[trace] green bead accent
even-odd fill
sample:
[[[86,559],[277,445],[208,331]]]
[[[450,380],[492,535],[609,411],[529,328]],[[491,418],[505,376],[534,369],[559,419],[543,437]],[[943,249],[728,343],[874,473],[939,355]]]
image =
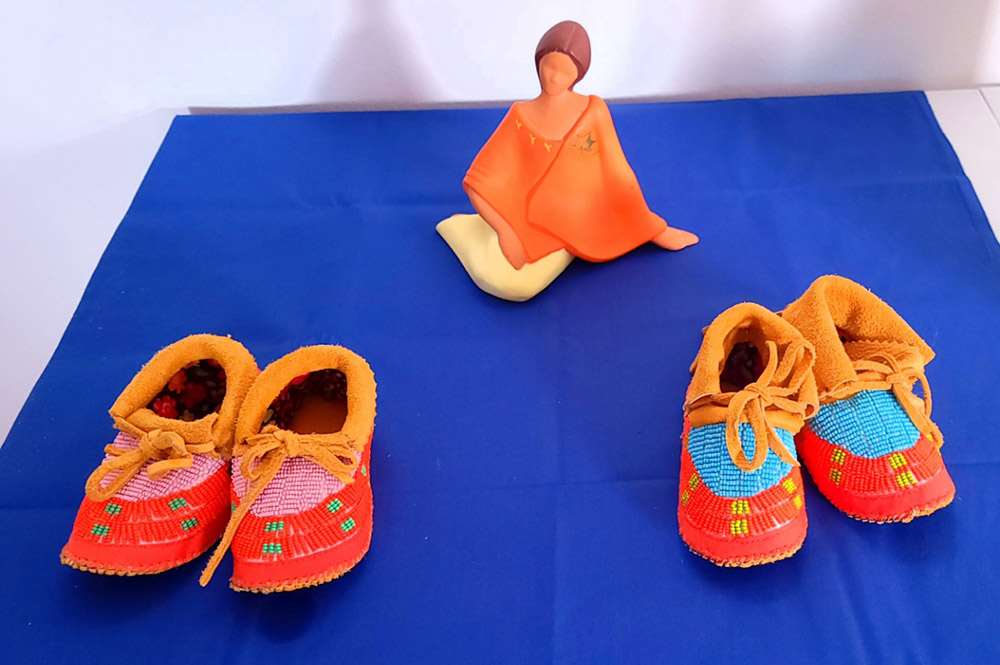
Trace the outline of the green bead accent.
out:
[[[267,554],[280,554],[282,551],[282,545],[279,543],[264,543],[262,549],[262,553]]]
[[[195,518],[191,518],[182,521],[181,524],[182,528],[186,531],[197,526],[198,526],[198,520]]]
[[[342,502],[338,499],[335,499],[330,502],[327,505],[328,510],[332,513],[339,511],[343,506]]]
[[[280,521],[266,522],[264,529],[265,532],[273,532],[280,531],[284,529],[284,520]]]
[[[356,524],[353,518],[349,518],[341,524],[341,529],[346,533],[350,531],[355,528]]]
[[[367,470],[365,465],[362,465],[361,468],[361,472],[363,476],[367,476]]]
[[[231,502],[231,512],[233,512],[237,509],[237,505],[235,502]]]
[[[105,507],[105,512],[110,515],[119,515],[122,511],[122,506],[117,504],[112,503],[108,503]]]
[[[177,510],[188,505],[188,503],[185,499],[181,497],[177,497],[168,502],[168,507],[173,511]]]
[[[109,535],[110,527],[106,525],[95,524],[93,527],[91,532],[93,535],[104,536]]]

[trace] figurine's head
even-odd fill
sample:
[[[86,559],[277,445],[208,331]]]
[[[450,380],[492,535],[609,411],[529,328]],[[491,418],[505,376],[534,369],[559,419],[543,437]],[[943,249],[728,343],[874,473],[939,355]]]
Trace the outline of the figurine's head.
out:
[[[559,94],[568,89],[572,90],[576,83],[583,78],[589,68],[591,57],[590,41],[586,31],[578,22],[566,20],[554,25],[541,38],[536,48],[535,55],[536,70],[544,92],[548,94]]]

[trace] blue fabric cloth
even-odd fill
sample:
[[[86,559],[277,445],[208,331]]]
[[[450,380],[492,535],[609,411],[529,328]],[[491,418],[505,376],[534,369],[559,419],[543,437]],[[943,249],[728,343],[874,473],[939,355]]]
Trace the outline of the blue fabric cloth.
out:
[[[1000,327],[1000,251],[969,183],[921,93],[611,106],[622,143],[652,209],[702,237],[701,245],[675,254],[648,245],[607,265],[575,262],[547,291],[526,304],[505,303],[479,292],[434,229],[437,220],[471,209],[460,187],[464,172],[505,109],[298,115],[180,117],[175,122],[101,261],[64,336],[0,451],[0,596],[3,600],[0,640],[6,662],[217,662],[483,663],[786,662],[968,663],[990,661],[998,654],[1000,494],[996,484],[1000,430],[994,355],[987,350]],[[342,343],[369,359],[380,386],[371,468],[375,503],[374,539],[369,555],[347,577],[313,590],[268,596],[237,594],[227,589],[228,560],[206,590],[197,586],[201,561],[149,578],[108,578],[80,573],[57,563],[88,477],[113,433],[107,407],[154,350],[194,332],[231,333],[266,364],[302,344]],[[799,296],[817,275],[833,272],[858,280],[887,301],[938,351],[928,370],[957,497],[953,506],[908,525],[866,525],[842,515],[807,484],[808,536],[802,550],[788,561],[747,570],[718,568],[690,554],[676,532],[682,403],[702,327],[737,301],[755,301],[776,310]]]
[[[817,436],[837,446],[844,448],[853,455],[871,459],[912,448],[921,435],[892,392],[887,390],[870,390],[861,392],[849,398],[821,406],[818,412],[809,422],[809,426]]]
[[[768,449],[762,466],[750,472],[741,471],[731,459],[726,443],[725,422],[690,429],[688,441],[688,449],[699,477],[715,495],[730,498],[745,498],[753,496],[775,485],[788,474],[792,466],[780,459],[774,451]],[[756,438],[750,423],[739,423],[740,444],[747,459],[752,459],[755,451]],[[793,435],[789,432],[780,428],[775,428],[775,432],[793,457],[797,458]]]

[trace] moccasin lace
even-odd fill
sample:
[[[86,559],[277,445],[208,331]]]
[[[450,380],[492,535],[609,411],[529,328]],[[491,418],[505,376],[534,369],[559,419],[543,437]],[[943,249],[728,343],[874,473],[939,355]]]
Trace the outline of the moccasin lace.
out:
[[[865,390],[891,390],[898,401],[917,429],[939,448],[943,445],[943,436],[937,425],[931,420],[932,398],[930,387],[924,371],[923,360],[917,348],[904,344],[858,341],[843,344],[858,378],[843,383],[820,395],[821,403],[841,400]],[[913,390],[918,381],[922,387],[923,397],[917,396]]]
[[[233,455],[240,458],[240,472],[249,484],[249,489],[230,519],[221,540],[201,576],[200,585],[207,585],[228,548],[242,520],[256,500],[278,473],[286,459],[300,457],[310,460],[321,467],[346,485],[354,483],[353,473],[359,464],[358,452],[354,441],[343,432],[332,434],[300,434],[268,424],[261,432],[234,446]]]
[[[213,427],[218,418],[218,414],[210,414],[199,424],[202,431],[195,441],[187,441],[178,433],[165,429],[155,429],[145,432],[121,419],[116,419],[116,428],[137,437],[138,443],[137,448],[122,448],[112,443],[104,448],[109,457],[89,477],[85,486],[86,496],[95,501],[105,501],[114,496],[149,463],[146,473],[151,480],[160,480],[171,471],[191,467],[195,454],[213,454],[216,447],[213,435]],[[116,474],[111,480],[101,486],[110,474]]]
[[[788,345],[779,363],[777,346],[775,342],[768,340],[766,344],[768,351],[768,362],[759,377],[739,391],[700,396],[685,405],[687,411],[703,406],[710,405],[727,407],[726,428],[726,445],[733,463],[743,472],[751,472],[763,466],[769,448],[783,461],[794,466],[799,466],[796,458],[781,440],[767,418],[766,409],[777,409],[804,417],[808,406],[805,402],[795,399],[810,370],[810,363],[805,360],[809,351],[805,343],[796,341]],[[746,457],[739,435],[739,424],[742,420],[750,423],[755,437],[755,447],[751,460]]]

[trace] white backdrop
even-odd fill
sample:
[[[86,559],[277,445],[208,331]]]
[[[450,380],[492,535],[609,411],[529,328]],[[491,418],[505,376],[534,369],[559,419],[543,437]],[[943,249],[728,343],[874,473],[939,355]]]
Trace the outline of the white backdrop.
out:
[[[1000,0],[327,0],[7,0],[0,15],[0,293],[0,439],[55,346],[113,229],[121,218],[175,110],[243,107],[382,108],[509,100],[536,94],[532,50],[543,31],[556,21],[571,17],[587,26],[593,45],[593,65],[579,91],[611,98],[695,99],[782,94],[969,87],[1000,82]]]
[[[656,96],[694,98],[912,88],[948,88],[1000,82],[1000,18],[995,0],[442,0],[178,0],[167,2],[122,0],[23,0],[9,3],[0,30],[0,87],[6,100],[0,107],[0,145],[5,151],[31,149],[84,135],[153,109],[195,106],[241,107],[332,103],[409,105],[519,98],[534,92],[532,53],[540,34],[555,21],[570,17],[586,25],[592,39],[595,60],[585,88],[609,98]]]

